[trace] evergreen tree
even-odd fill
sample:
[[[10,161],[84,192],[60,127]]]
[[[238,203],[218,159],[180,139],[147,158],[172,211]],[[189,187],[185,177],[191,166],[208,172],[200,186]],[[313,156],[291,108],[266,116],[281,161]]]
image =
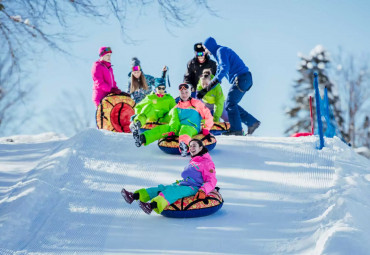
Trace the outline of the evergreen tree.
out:
[[[329,103],[330,103],[339,131],[342,132],[343,120],[340,102],[337,90],[335,89],[334,85],[330,80],[328,76],[328,70],[330,67],[330,61],[328,52],[320,45],[318,45],[310,52],[310,56],[306,57],[300,54],[300,63],[297,70],[301,77],[296,80],[295,79],[293,100],[296,104],[292,107],[287,109],[286,113],[292,124],[286,129],[285,133],[291,135],[289,134],[300,132],[307,132],[311,131],[311,127],[309,103],[309,96],[312,96],[313,100],[312,108],[314,115],[316,112],[316,108],[313,83],[314,77],[314,72],[318,72],[318,78],[321,96],[324,95],[323,90],[326,86],[328,93]],[[314,121],[316,121],[316,117],[314,117]]]

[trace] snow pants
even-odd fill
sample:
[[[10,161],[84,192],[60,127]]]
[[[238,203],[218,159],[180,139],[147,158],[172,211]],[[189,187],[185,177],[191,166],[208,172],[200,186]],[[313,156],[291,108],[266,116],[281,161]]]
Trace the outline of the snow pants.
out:
[[[191,186],[183,186],[176,184],[178,183],[174,183],[170,185],[163,185],[161,184],[156,187],[146,188],[148,189],[141,189],[134,192],[140,194],[139,199],[143,202],[153,201],[157,202],[157,207],[159,208],[154,209],[157,213],[161,213],[165,207],[173,203],[179,199],[185,197],[194,195],[198,192],[199,188]]]
[[[145,125],[147,121],[152,122],[158,122],[156,121],[163,123],[169,123],[170,119],[168,112],[164,114],[163,112],[156,110],[154,106],[152,104],[148,104],[142,108],[140,113],[134,118],[134,122],[136,121],[140,121],[142,127],[143,126]]]
[[[164,125],[160,125],[150,130],[143,132],[143,136],[144,135],[146,140],[145,145],[149,145],[149,144],[162,138],[167,137],[168,133],[172,131],[170,125],[166,124]],[[179,136],[179,143],[184,142],[188,145],[192,137],[198,134],[198,132],[194,127],[187,125],[181,125],[179,131],[175,134]]]
[[[238,76],[235,80],[230,89],[227,96],[226,103],[226,109],[228,114],[230,125],[230,131],[242,131],[242,122],[249,127],[253,125],[257,120],[256,118],[246,111],[240,106],[237,104],[240,102],[244,95],[253,85],[252,76],[250,72],[248,72]]]

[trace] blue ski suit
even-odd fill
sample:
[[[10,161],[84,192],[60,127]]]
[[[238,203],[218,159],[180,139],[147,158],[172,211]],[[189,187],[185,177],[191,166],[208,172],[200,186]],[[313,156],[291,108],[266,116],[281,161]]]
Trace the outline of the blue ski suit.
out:
[[[229,90],[226,101],[226,110],[229,116],[230,128],[231,131],[242,131],[242,122],[249,127],[258,121],[256,118],[246,111],[240,106],[238,104],[241,100],[246,92],[252,87],[253,83],[251,73],[240,57],[231,49],[217,44],[214,38],[210,37],[205,40],[203,44],[215,58],[217,62],[217,71],[211,83],[211,89],[220,82],[225,76],[232,86]]]

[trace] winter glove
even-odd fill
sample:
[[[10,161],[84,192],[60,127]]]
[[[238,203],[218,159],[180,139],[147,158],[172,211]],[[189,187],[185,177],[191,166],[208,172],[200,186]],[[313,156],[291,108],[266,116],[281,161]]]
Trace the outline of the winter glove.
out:
[[[113,87],[110,92],[111,93],[117,94],[121,94],[122,92],[120,89]]]
[[[206,198],[206,195],[204,191],[203,190],[199,190],[195,195],[194,197],[195,199],[199,199],[202,200]]]
[[[202,99],[207,93],[208,91],[205,89],[203,89],[197,92],[197,97],[198,99]]]
[[[132,115],[130,119],[130,122],[133,122],[134,118],[138,115],[136,114],[134,115]]]
[[[174,132],[170,132],[169,131],[168,136],[175,136],[175,133]]]
[[[220,82],[216,79],[213,79],[208,85],[208,90],[211,90],[214,86],[218,84]]]
[[[208,129],[202,129],[202,133],[205,137],[206,136],[210,133]]]

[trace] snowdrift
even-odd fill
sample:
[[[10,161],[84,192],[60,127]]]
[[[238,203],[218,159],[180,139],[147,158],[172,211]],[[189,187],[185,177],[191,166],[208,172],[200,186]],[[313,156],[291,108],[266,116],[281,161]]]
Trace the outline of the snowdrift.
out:
[[[325,139],[326,147],[320,151],[314,149],[317,137],[285,138],[257,137],[219,137],[217,147],[211,153],[215,162],[220,190],[225,201],[223,208],[211,216],[189,219],[173,219],[153,214],[149,216],[143,213],[135,203],[128,205],[122,199],[120,191],[124,187],[129,190],[170,182],[180,178],[180,174],[189,159],[162,153],[155,144],[146,147],[136,148],[131,134],[118,133],[89,129],[71,138],[60,137],[54,134],[47,134],[36,136],[20,136],[0,138],[0,254],[207,254],[369,254],[368,245],[370,238],[370,162],[337,139]]]

